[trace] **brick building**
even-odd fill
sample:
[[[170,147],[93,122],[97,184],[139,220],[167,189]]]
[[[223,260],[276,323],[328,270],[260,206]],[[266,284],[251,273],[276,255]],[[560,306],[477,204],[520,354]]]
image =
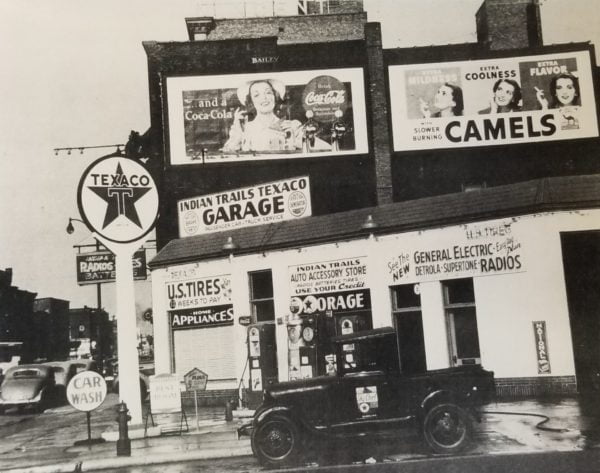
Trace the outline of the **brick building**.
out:
[[[241,385],[256,393],[270,382],[325,374],[332,336],[363,328],[396,325],[405,369],[437,368],[478,362],[495,371],[500,394],[568,392],[590,388],[600,361],[591,332],[600,326],[590,307],[600,307],[594,294],[580,288],[599,282],[593,261],[598,261],[598,160],[597,70],[591,44],[542,46],[539,6],[528,0],[485,0],[477,14],[478,43],[420,48],[382,49],[380,25],[368,22],[366,12],[233,19],[187,18],[189,42],[147,42],[151,121],[151,166],[162,198],[157,233],[159,252],[152,262],[156,371],[184,373],[196,367],[209,375],[208,390],[235,391]],[[576,84],[575,103],[560,106],[550,97],[558,86],[554,78]],[[263,107],[270,124],[257,134]],[[510,103],[502,104],[497,89],[510,94]],[[443,107],[441,96],[451,96],[452,106]]]

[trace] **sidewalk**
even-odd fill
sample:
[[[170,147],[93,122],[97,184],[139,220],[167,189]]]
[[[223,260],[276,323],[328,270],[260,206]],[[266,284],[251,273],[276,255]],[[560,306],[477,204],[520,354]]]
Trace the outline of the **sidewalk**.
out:
[[[0,470],[12,473],[51,473],[98,470],[205,459],[252,455],[249,438],[237,439],[237,428],[250,419],[236,419],[226,423],[224,408],[201,408],[197,422],[193,412],[188,414],[189,432],[131,440],[131,456],[117,456],[115,441],[88,446],[74,446],[74,441],[87,439],[85,415],[66,406],[38,417],[58,418],[63,425],[44,429],[36,425],[1,440]],[[541,401],[531,400],[493,403],[485,407],[482,422],[475,426],[473,447],[468,453],[478,455],[556,451],[574,451],[600,447],[600,406],[585,403],[576,397]],[[92,414],[92,438],[98,437],[101,432],[118,431],[116,420],[117,396],[111,395],[105,404]],[[396,461],[431,457],[430,453],[408,444],[390,458]],[[544,420],[544,415],[550,419],[542,425],[545,431],[535,427]],[[130,428],[131,438],[139,430]]]
[[[225,422],[225,407],[199,408],[199,415],[186,410],[189,430],[178,433],[160,434],[161,428],[170,430],[174,427],[179,427],[180,416],[171,419],[160,416],[154,420],[159,426],[148,431],[148,435],[156,435],[143,438],[144,426],[130,426],[131,456],[117,456],[116,443],[118,436],[117,412],[118,402],[116,395],[109,395],[105,403],[91,416],[92,440],[101,436],[113,441],[89,445],[74,445],[75,441],[87,440],[87,426],[84,413],[76,411],[69,406],[65,406],[47,411],[38,418],[60,417],[67,425],[46,428],[35,426],[0,442],[4,448],[0,458],[0,471],[15,473],[53,473],[110,469],[126,466],[136,466],[205,459],[252,455],[249,437],[238,439],[237,428],[251,419],[238,417],[239,413],[247,417],[250,412],[235,412],[233,421]],[[10,449],[11,445],[5,445],[5,441],[11,442],[14,449]]]

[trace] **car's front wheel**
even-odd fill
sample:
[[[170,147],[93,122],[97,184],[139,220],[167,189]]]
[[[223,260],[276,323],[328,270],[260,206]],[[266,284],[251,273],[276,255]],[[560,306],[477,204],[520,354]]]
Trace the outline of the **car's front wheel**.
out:
[[[425,417],[423,427],[425,440],[431,449],[437,453],[445,453],[449,454],[456,453],[464,449],[468,444],[471,438],[472,432],[472,427],[471,420],[466,412],[457,405],[448,403],[436,405],[428,411]]]
[[[257,426],[253,431],[251,439],[252,447],[253,451],[261,463],[265,465],[275,466],[292,463],[297,460],[301,450],[301,439],[299,429],[292,420],[284,416],[271,416]]]

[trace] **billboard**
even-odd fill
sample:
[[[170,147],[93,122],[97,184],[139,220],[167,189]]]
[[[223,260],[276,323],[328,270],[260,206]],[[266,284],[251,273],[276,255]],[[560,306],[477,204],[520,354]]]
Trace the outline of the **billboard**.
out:
[[[179,233],[180,238],[202,234],[306,217],[312,215],[309,176],[304,176],[243,188],[235,189],[213,194],[186,199],[178,201],[178,211]]]
[[[170,158],[171,165],[220,163],[254,160],[332,156],[368,153],[364,81],[363,68],[341,68],[320,70],[178,77],[166,78]]]
[[[95,252],[81,253],[76,255],[77,276],[78,285],[114,282],[116,277],[115,268],[115,255],[111,252],[104,251],[100,252]],[[135,280],[144,280],[147,278],[145,249],[135,251],[132,260],[133,276]]]
[[[468,61],[389,66],[389,80],[394,150],[401,151],[498,145],[598,137],[598,127],[589,50],[573,52]]]

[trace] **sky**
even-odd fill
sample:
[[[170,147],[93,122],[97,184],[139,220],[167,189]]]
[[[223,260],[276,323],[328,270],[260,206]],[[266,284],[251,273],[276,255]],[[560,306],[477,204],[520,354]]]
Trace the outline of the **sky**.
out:
[[[211,15],[205,0],[0,0],[0,56],[3,60],[0,81],[0,269],[13,268],[13,285],[42,296],[70,300],[72,308],[96,305],[96,287],[78,286],[76,281],[74,245],[93,244],[89,229],[77,222],[72,236],[64,231],[70,217],[80,218],[76,201],[77,184],[85,168],[97,158],[115,151],[115,147],[55,155],[54,148],[108,145],[125,143],[131,129],[143,132],[150,126],[147,67],[142,41],[187,41],[185,17]],[[476,41],[475,14],[483,0],[363,0],[369,21],[381,22],[384,48],[450,44]],[[590,41],[598,46],[600,42],[600,0],[540,0],[544,44]],[[143,310],[151,305],[148,282],[135,284],[138,309]],[[114,314],[114,284],[103,285],[103,307]],[[220,7],[241,8],[232,0],[219,0]]]

